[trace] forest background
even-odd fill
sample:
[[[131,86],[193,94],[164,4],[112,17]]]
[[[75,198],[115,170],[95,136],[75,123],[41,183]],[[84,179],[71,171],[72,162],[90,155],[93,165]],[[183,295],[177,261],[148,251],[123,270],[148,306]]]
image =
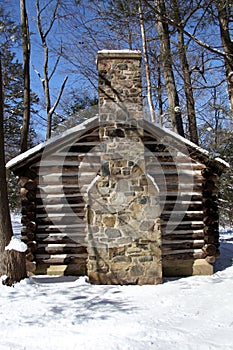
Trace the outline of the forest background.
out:
[[[19,153],[21,148],[22,128],[25,116],[25,56],[30,62],[29,76],[30,84],[30,127],[27,136],[27,149],[47,138],[92,116],[96,109],[91,107],[97,104],[97,90],[98,80],[96,68],[97,51],[104,49],[126,49],[141,50],[143,54],[142,70],[143,78],[143,99],[145,107],[148,111],[147,116],[152,121],[170,128],[209,151],[212,157],[221,157],[231,165],[233,161],[232,151],[233,141],[232,121],[233,117],[233,0],[122,0],[118,1],[60,0],[0,0],[0,44],[2,67],[4,98],[4,127],[6,162]],[[221,177],[220,216],[222,225],[233,224],[233,176],[231,168]],[[13,210],[19,207],[17,180],[9,174],[10,205]],[[22,15],[22,4],[25,10]]]

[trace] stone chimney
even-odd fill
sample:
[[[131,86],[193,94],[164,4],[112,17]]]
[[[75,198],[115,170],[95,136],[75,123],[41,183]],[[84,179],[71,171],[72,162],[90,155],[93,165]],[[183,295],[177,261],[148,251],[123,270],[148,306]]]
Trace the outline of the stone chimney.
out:
[[[88,203],[86,213],[87,220],[88,274],[90,282],[98,284],[152,284],[161,283],[162,276],[161,257],[161,236],[159,219],[160,209],[158,198],[158,189],[152,178],[146,174],[145,153],[143,139],[143,126],[140,63],[141,65],[141,53],[137,51],[102,51],[98,53],[97,65],[99,73],[99,108],[101,163],[100,172],[89,187],[88,192]]]
[[[139,112],[137,118],[142,118],[142,98],[141,75],[140,71],[141,61],[141,51],[115,50],[117,51],[102,51],[98,52],[97,67],[99,74],[99,106],[101,109],[112,107],[113,103],[127,107],[128,112],[133,111],[135,116],[135,111]],[[103,115],[99,117],[102,119]]]

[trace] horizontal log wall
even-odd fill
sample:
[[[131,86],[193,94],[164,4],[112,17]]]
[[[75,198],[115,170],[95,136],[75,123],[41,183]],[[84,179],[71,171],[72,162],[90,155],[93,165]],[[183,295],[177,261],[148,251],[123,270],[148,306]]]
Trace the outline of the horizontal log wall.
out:
[[[98,130],[94,130],[83,136],[83,138],[69,147],[63,148],[47,156],[42,156],[42,160],[33,165],[33,169],[37,172],[37,180],[38,184],[36,198],[36,213],[37,231],[36,235],[37,247],[35,259],[37,263],[37,273],[60,273],[78,275],[84,275],[86,272],[86,264],[87,254],[86,250],[84,212],[85,203],[83,195],[99,168],[99,158],[94,152],[86,160],[86,155],[95,147],[98,142]]]
[[[22,178],[23,218],[25,222],[23,230],[28,234],[31,239],[24,237],[30,246],[36,240],[36,250],[34,245],[28,253],[30,260],[36,259],[38,273],[48,272],[48,268],[53,267],[52,271],[63,269],[64,273],[79,274],[86,274],[86,238],[84,216],[85,201],[83,196],[91,182],[95,177],[99,169],[100,161],[99,136],[98,130],[96,129],[83,136],[80,140],[72,144],[68,150],[61,145],[60,149],[46,157],[42,157],[42,161],[34,164],[31,169],[37,174],[36,178]],[[144,139],[145,147],[145,154],[148,172],[154,179],[160,190],[161,215],[163,266],[171,266],[182,261],[192,262],[196,259],[205,259],[212,263],[217,255],[218,246],[216,216],[217,209],[216,202],[216,187],[217,177],[211,177],[211,171],[205,173],[206,166],[196,161],[190,159],[188,155],[183,154],[170,146],[163,145],[148,133],[145,133]],[[37,186],[35,191],[35,182]]]
[[[36,269],[35,259],[36,245],[36,200],[37,182],[36,177],[37,179],[37,173],[27,168],[21,175],[20,179],[20,183],[21,189],[20,191],[22,207],[22,213],[21,224],[22,222],[21,237],[22,241],[26,243],[28,247],[26,254],[26,268],[28,272],[34,273]]]

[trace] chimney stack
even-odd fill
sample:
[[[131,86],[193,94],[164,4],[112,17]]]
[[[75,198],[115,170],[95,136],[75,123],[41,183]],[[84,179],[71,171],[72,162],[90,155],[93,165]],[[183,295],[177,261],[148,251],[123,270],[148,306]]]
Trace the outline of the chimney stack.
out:
[[[158,189],[151,177],[146,175],[145,154],[143,139],[143,129],[141,76],[140,71],[141,53],[137,51],[99,51],[97,65],[99,72],[99,103],[100,161],[101,165],[100,172],[92,182],[88,190],[88,202],[86,211],[87,225],[88,275],[91,283],[100,284],[152,284],[161,283],[162,276],[161,259],[161,236],[159,219],[160,207],[158,200]]]
[[[104,50],[98,52],[97,67],[99,74],[99,107],[102,108],[112,106],[114,102],[119,105],[124,105],[129,112],[133,111],[133,113],[137,112],[140,114],[136,117],[142,118],[142,97],[141,74],[140,70],[141,64],[141,51],[119,50],[114,50],[108,51]]]

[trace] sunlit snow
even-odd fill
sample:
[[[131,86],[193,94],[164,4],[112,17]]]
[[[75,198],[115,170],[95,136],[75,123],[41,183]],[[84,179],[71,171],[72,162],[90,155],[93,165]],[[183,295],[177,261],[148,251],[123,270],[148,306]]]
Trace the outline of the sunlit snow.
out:
[[[221,233],[221,257],[216,265],[218,271],[212,276],[196,276],[165,281],[163,285],[147,286],[95,286],[87,283],[85,277],[53,277],[43,276],[31,277],[17,284],[13,288],[0,285],[0,350],[69,350],[149,350],[189,350],[216,349],[233,350],[233,299],[232,295],[233,287],[233,229]],[[14,220],[16,226],[17,220]]]
[[[27,245],[24,243],[18,238],[13,236],[11,239],[10,243],[5,247],[5,250],[14,250],[20,252],[25,252],[27,249]]]

